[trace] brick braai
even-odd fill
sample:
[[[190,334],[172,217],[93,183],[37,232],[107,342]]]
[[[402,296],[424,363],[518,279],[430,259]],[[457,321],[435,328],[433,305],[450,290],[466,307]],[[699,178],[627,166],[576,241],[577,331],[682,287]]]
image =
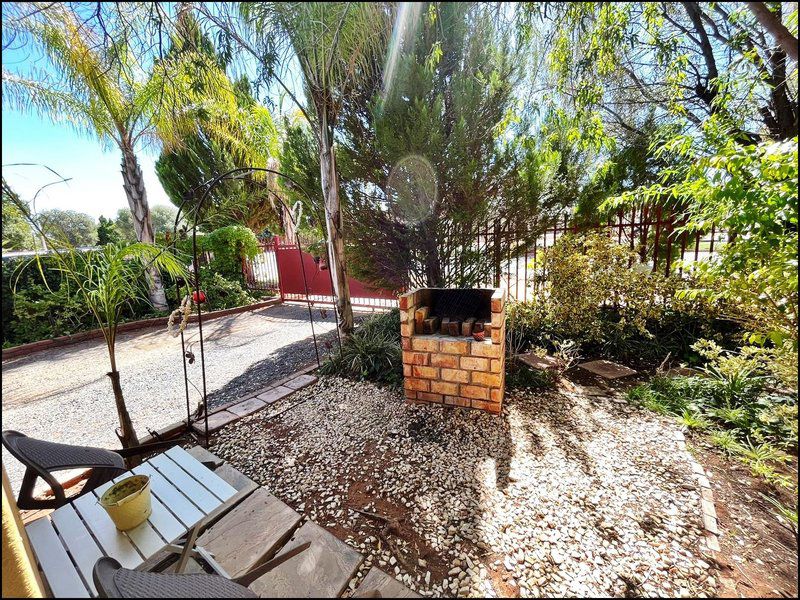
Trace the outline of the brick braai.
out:
[[[409,401],[438,403],[454,406],[470,407],[496,413],[501,411],[504,392],[505,334],[505,293],[503,289],[456,289],[422,288],[404,294],[399,298],[405,395]]]

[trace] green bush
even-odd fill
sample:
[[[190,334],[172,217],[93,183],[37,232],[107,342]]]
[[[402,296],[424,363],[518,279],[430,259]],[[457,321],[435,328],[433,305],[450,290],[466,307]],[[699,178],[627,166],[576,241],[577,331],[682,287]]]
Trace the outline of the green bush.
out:
[[[222,275],[229,280],[242,281],[242,262],[244,258],[252,259],[259,253],[260,249],[258,241],[255,235],[249,228],[239,225],[229,225],[215,230],[205,235],[198,237],[199,246],[200,250],[213,253],[213,258],[209,266],[214,271]]]
[[[403,380],[402,357],[400,342],[400,316],[397,308],[389,312],[371,317],[365,320],[342,346],[341,350],[333,353],[321,368],[322,375],[335,375],[360,380],[367,380],[392,386],[399,386]]]
[[[735,323],[719,319],[721,308],[701,298],[690,300],[679,297],[676,293],[691,283],[678,277],[668,278],[641,263],[639,255],[601,233],[563,235],[544,255],[540,264],[531,266],[547,273],[547,281],[535,291],[533,302],[509,304],[507,323],[509,347],[518,352],[535,346],[554,350],[558,341],[574,340],[586,355],[599,354],[623,359],[660,360],[669,354],[696,363],[699,358],[690,346],[700,338],[713,337],[726,340],[738,331]]]

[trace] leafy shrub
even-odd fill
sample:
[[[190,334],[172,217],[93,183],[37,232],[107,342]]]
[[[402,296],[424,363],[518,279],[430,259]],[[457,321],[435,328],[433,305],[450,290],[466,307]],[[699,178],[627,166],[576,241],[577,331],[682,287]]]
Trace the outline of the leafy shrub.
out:
[[[253,259],[259,252],[260,248],[256,236],[249,228],[239,225],[229,225],[215,230],[198,238],[200,250],[213,253],[213,258],[210,264],[211,269],[222,275],[229,280],[242,280],[242,262],[243,258]]]
[[[638,255],[603,234],[593,233],[562,236],[545,254],[542,264],[537,266],[547,274],[547,282],[537,290],[533,302],[509,304],[507,322],[509,347],[517,352],[532,346],[541,346],[555,351],[558,342],[574,339],[585,353],[596,353],[623,358],[661,359],[668,353],[685,358],[692,355],[691,345],[702,337],[725,335],[736,327],[718,319],[719,309],[703,299],[688,300],[677,297],[675,293],[690,283],[677,277],[668,278],[642,264]]]
[[[321,368],[322,375],[335,375],[360,380],[366,380],[398,387],[403,380],[402,355],[400,344],[400,316],[397,308],[386,313],[370,317],[362,323],[342,346],[341,350],[333,353]]]

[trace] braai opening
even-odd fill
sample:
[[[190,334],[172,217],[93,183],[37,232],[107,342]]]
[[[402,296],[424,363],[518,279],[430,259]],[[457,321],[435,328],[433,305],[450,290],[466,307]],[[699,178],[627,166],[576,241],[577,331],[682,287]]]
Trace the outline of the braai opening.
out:
[[[471,336],[475,333],[490,329],[486,332],[490,334],[491,320],[491,301],[494,289],[437,289],[427,289],[421,300],[423,304],[417,308],[414,315],[415,325],[415,334],[439,334],[457,336]]]

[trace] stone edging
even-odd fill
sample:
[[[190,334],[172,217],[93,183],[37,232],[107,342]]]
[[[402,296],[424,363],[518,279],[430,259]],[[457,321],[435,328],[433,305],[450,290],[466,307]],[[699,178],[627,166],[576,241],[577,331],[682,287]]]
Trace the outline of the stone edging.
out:
[[[92,339],[102,338],[103,334],[99,328],[71,335],[63,336],[7,348],[2,350],[2,361],[16,358],[52,348],[64,346]],[[228,315],[251,311],[282,303],[279,297],[264,301],[239,307],[209,312],[203,314],[204,321],[211,320]],[[155,317],[155,318],[126,322],[119,325],[117,331],[120,333],[139,330],[150,327],[159,326],[166,327],[169,317]],[[189,322],[196,322],[198,317],[195,313],[190,316]]]
[[[718,539],[720,532],[718,525],[718,518],[716,512],[712,487],[705,471],[702,466],[687,449],[685,440],[685,436],[682,431],[678,430],[675,433],[674,438],[679,448],[687,453],[690,458],[691,467],[694,474],[701,489],[701,505],[703,525],[705,532],[705,536],[704,540],[706,549],[712,552],[718,552],[721,550]]]

